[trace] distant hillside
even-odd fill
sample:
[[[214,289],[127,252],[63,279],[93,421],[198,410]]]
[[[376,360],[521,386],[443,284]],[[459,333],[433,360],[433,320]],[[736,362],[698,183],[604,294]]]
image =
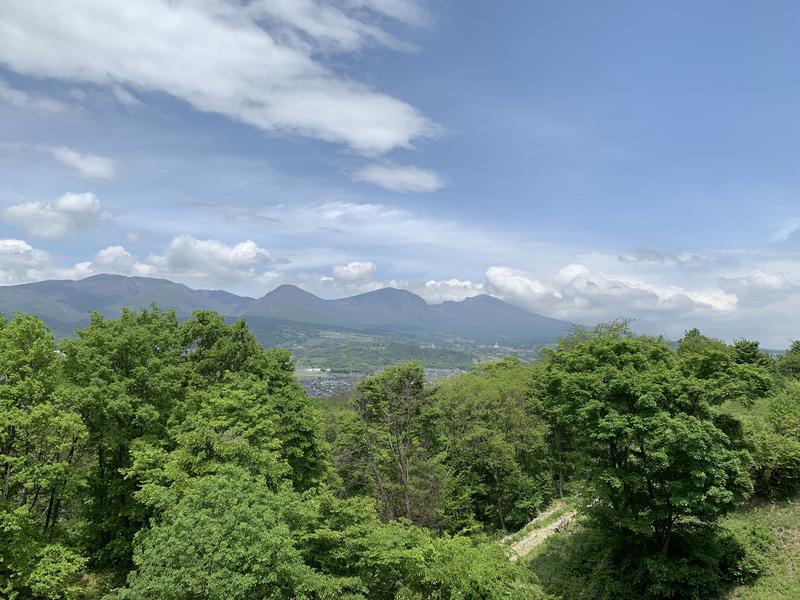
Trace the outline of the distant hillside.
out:
[[[391,288],[385,288],[351,297],[333,300],[324,300],[295,286],[283,285],[243,308],[239,314],[345,328],[360,331],[400,335],[406,337],[418,337],[422,334],[439,334],[484,343],[542,344],[552,341],[570,330],[572,324],[532,313],[512,306],[488,295],[481,295],[458,302],[452,301],[430,306],[420,297],[406,290]]]
[[[458,302],[429,305],[420,297],[406,290],[386,288],[347,298],[325,300],[295,286],[282,285],[259,299],[238,296],[224,291],[194,290],[184,285],[161,279],[112,275],[97,275],[78,281],[49,281],[11,286],[0,286],[0,313],[31,312],[40,316],[59,337],[65,337],[88,322],[90,312],[95,311],[110,317],[117,316],[123,307],[138,309],[155,304],[162,308],[175,310],[180,318],[188,318],[195,309],[210,309],[231,318],[245,317],[259,340],[266,345],[283,345],[290,348],[302,359],[304,355],[316,357],[346,345],[361,355],[377,352],[398,340],[431,350],[423,353],[429,366],[443,366],[452,362],[453,345],[458,346],[463,362],[469,360],[469,353],[464,354],[464,344],[493,345],[512,347],[538,346],[549,343],[570,330],[572,324],[525,311],[490,296],[481,295]],[[435,347],[448,344],[450,355],[437,362],[434,357],[444,351]]]

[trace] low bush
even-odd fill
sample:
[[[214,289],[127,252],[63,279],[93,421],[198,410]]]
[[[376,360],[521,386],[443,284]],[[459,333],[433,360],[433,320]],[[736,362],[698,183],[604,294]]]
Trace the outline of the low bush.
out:
[[[529,565],[538,576],[544,590],[558,598],[574,600],[620,600],[703,599],[712,597],[729,584],[750,582],[764,572],[771,536],[767,530],[757,526],[728,529],[698,526],[677,536],[666,554],[645,545],[630,543],[630,535],[614,539],[590,529],[575,530],[550,539],[531,561]]]

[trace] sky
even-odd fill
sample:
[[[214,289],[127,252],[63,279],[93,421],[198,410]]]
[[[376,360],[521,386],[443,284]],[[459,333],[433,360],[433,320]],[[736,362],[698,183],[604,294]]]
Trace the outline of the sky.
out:
[[[113,273],[166,278],[195,288],[218,289],[259,297],[282,283],[292,283],[325,297],[346,296],[387,286],[407,288],[434,303],[487,293],[537,313],[586,324],[631,317],[637,330],[677,338],[691,326],[726,340],[750,338],[777,349],[800,337],[800,57],[799,4],[789,1],[538,1],[465,2],[457,0],[5,0],[0,5],[0,285]]]

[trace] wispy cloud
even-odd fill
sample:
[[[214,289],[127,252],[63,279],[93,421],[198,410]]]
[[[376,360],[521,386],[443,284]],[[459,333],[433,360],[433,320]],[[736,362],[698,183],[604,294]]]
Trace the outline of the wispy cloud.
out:
[[[444,183],[438,174],[433,171],[409,165],[377,164],[371,164],[357,171],[353,176],[355,180],[368,182],[396,192],[430,192],[435,191],[443,187]]]
[[[800,230],[800,218],[790,218],[785,221],[780,228],[775,231],[770,238],[772,242],[781,242],[787,240],[794,234]]]
[[[125,86],[166,93],[183,100],[202,111],[217,113],[271,132],[284,132],[342,144],[364,154],[381,154],[396,148],[410,148],[416,140],[434,135],[437,128],[411,105],[336,73],[323,63],[317,51],[320,44],[335,43],[343,50],[352,50],[369,43],[391,44],[392,38],[370,20],[375,11],[411,22],[418,21],[422,12],[415,3],[383,0],[357,3],[367,11],[350,16],[335,4],[317,1],[236,3],[219,0],[191,3],[162,0],[85,0],[77,4],[69,0],[50,0],[46,11],[26,0],[5,0],[0,25],[0,61],[21,74],[112,87]],[[310,19],[310,10],[326,18]]]
[[[86,179],[100,179],[109,180],[114,179],[117,169],[117,162],[112,158],[95,154],[82,152],[68,146],[55,146],[22,142],[10,142],[0,142],[0,148],[16,151],[27,151],[45,153],[50,155],[63,164],[71,168],[78,175]]]
[[[11,86],[0,78],[0,100],[15,107],[46,113],[59,113],[63,112],[68,108],[66,104],[38,93],[34,93],[18,89]]]
[[[108,180],[113,179],[116,173],[116,165],[114,160],[110,158],[98,155],[87,153],[81,153],[71,148],[63,146],[48,148],[53,156],[62,163],[74,169],[83,177],[89,179],[104,179]]]

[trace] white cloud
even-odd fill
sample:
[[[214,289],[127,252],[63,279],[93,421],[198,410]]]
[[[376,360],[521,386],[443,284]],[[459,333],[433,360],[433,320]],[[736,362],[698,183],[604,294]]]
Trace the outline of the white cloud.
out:
[[[741,305],[751,307],[763,307],[769,304],[783,300],[794,294],[800,292],[800,281],[790,278],[784,273],[774,273],[756,270],[746,275],[735,277],[723,277],[719,278],[720,287],[727,292],[735,295]]]
[[[490,293],[536,312],[571,320],[596,321],[613,319],[619,317],[633,317],[644,320],[662,319],[669,315],[680,315],[685,318],[696,313],[706,315],[715,312],[729,312],[736,309],[737,297],[722,290],[692,290],[672,285],[667,286],[654,284],[621,275],[611,275],[593,272],[583,264],[570,264],[546,277],[535,277],[524,272],[507,267],[493,266],[486,270],[486,288]]]
[[[349,5],[368,8],[380,12],[387,16],[410,24],[419,26],[428,24],[431,18],[428,12],[423,8],[419,2],[411,0],[346,0]]]
[[[291,207],[279,206],[259,214],[280,219],[286,229],[294,234],[311,233],[320,236],[320,229],[334,236],[345,236],[349,247],[363,243],[394,246],[424,246],[426,254],[430,252],[430,245],[443,249],[457,250],[463,257],[469,255],[469,250],[475,249],[482,253],[488,250],[495,252],[508,250],[517,255],[526,242],[509,236],[494,235],[482,229],[470,227],[458,222],[437,219],[386,204],[372,203],[362,203],[343,200]],[[465,248],[465,240],[470,240],[470,249]]]
[[[357,171],[353,176],[354,180],[372,183],[396,192],[430,192],[435,191],[443,187],[444,183],[437,173],[413,166],[383,164],[371,164]]]
[[[120,86],[112,86],[111,92],[115,99],[121,104],[126,107],[131,107],[141,105],[142,103],[139,99],[124,88]]]
[[[0,239],[0,284],[13,284],[50,279],[78,279],[101,273],[157,277],[161,277],[196,286],[201,285],[221,288],[267,277],[261,270],[271,263],[269,253],[250,240],[230,245],[214,240],[199,240],[187,235],[180,235],[172,239],[162,254],[154,254],[141,261],[122,246],[114,245],[103,248],[90,260],[80,261],[69,267],[59,267],[48,252],[34,248],[24,240]]]
[[[303,38],[330,48],[346,51],[360,50],[370,40],[398,49],[404,49],[408,47],[382,29],[353,17],[340,8],[323,0],[259,0],[248,5],[250,14],[262,18],[266,18],[289,27],[290,31],[278,32],[290,37],[292,33],[302,34]]]
[[[55,158],[66,165],[71,167],[77,171],[82,177],[90,179],[105,179],[109,180],[114,178],[116,170],[115,162],[110,158],[88,153],[83,154],[69,147],[60,146],[49,148],[49,150]]]
[[[462,301],[467,298],[481,294],[485,292],[484,284],[470,281],[453,278],[444,280],[430,280],[420,283],[411,282],[406,285],[394,286],[392,287],[404,287],[424,298],[430,304],[437,304],[449,301]]]
[[[3,219],[22,226],[33,235],[39,237],[58,237],[74,231],[88,228],[100,218],[102,213],[102,205],[96,196],[90,192],[83,193],[66,193],[51,203],[31,202],[16,205],[9,207],[2,212]]]
[[[55,159],[76,171],[77,174],[86,179],[113,179],[116,173],[116,162],[111,158],[89,153],[82,153],[72,148],[65,146],[56,146],[10,141],[0,142],[0,148],[16,151],[33,151],[51,154]]]
[[[788,239],[797,232],[800,231],[800,218],[790,218],[784,222],[782,226],[776,230],[770,238],[772,242],[781,242]]]
[[[336,279],[347,281],[359,281],[371,278],[377,269],[376,265],[372,262],[368,261],[365,262],[356,261],[350,262],[345,265],[336,265],[332,267],[332,271]]]
[[[307,35],[302,39],[277,32],[249,5],[223,0],[196,2],[157,0],[52,0],[44,4],[22,0],[5,0],[0,25],[0,61],[20,73],[31,76],[163,92],[184,100],[201,111],[218,113],[268,131],[286,132],[344,144],[364,154],[380,154],[399,147],[411,147],[415,140],[433,135],[437,128],[409,104],[334,73],[318,58],[314,38],[345,40],[348,35],[376,38],[375,26],[352,29],[353,18],[346,23],[325,21],[326,32],[317,30],[324,25],[300,19],[298,10],[284,4],[285,24]],[[368,8],[401,17],[414,15],[410,3],[368,2]]]
[[[648,265],[654,265],[676,267],[674,266],[694,268],[706,266],[715,261],[712,258],[688,252],[677,254],[662,252],[650,249],[641,249],[623,253],[618,255],[618,261],[625,263],[638,263]]]
[[[153,266],[139,262],[136,258],[123,247],[118,246],[110,246],[100,250],[91,261],[76,263],[70,272],[65,273],[70,278],[82,278],[101,273],[140,276],[151,276],[155,274]]]
[[[61,102],[40,94],[20,90],[7,84],[4,80],[0,79],[0,100],[15,107],[46,113],[59,113],[65,111],[67,106]]]
[[[200,240],[188,235],[179,235],[172,239],[162,255],[151,255],[146,262],[153,267],[153,271],[164,277],[176,277],[183,280],[206,285],[222,286],[236,284],[243,280],[257,276],[260,270],[271,263],[271,254],[250,240],[231,245],[212,239]]]
[[[51,257],[47,252],[34,248],[24,241],[17,239],[0,239],[0,284],[13,284],[40,280],[47,276],[44,271],[51,263]]]

